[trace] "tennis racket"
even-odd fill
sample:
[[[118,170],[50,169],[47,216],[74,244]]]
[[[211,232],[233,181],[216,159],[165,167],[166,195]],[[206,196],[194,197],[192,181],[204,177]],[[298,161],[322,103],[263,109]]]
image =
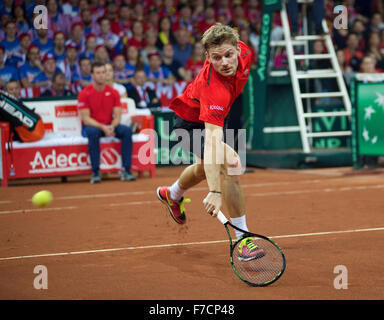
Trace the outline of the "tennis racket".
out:
[[[260,235],[245,231],[231,224],[222,212],[220,210],[216,218],[225,226],[230,242],[230,261],[235,274],[243,281],[249,285],[259,287],[270,285],[281,277],[285,270],[286,266],[286,260],[282,249],[274,242],[265,236]],[[244,233],[242,237],[233,243],[230,231],[229,226]]]

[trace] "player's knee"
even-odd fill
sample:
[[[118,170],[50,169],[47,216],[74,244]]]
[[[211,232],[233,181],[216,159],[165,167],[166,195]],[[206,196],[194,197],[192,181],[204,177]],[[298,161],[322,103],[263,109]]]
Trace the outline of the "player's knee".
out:
[[[226,165],[224,167],[224,175],[233,176],[238,176],[242,174],[242,165],[239,156],[236,155],[236,156],[227,161]]]

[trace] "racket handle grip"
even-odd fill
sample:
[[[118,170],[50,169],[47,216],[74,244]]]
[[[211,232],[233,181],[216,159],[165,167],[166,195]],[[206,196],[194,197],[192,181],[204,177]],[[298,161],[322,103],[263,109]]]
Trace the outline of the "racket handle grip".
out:
[[[229,221],[228,220],[225,216],[220,210],[217,215],[217,219],[223,224],[225,224]]]

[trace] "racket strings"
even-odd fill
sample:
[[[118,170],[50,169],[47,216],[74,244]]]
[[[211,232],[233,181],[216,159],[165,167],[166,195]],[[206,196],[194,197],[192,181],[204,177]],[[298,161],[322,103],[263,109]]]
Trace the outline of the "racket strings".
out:
[[[248,252],[248,257],[244,255],[243,245],[242,241],[237,242],[233,250],[232,256],[233,260],[233,266],[238,274],[243,280],[255,285],[262,285],[270,282],[277,278],[281,273],[285,264],[284,259],[279,249],[271,242],[262,238],[250,237],[252,244],[249,245],[253,252]],[[255,250],[255,246],[257,246]]]

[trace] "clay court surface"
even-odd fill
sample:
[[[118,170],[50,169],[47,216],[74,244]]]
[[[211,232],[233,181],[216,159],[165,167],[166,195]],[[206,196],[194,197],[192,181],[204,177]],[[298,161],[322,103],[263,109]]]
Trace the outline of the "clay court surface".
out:
[[[307,170],[287,170],[257,169],[241,176],[246,200],[248,226],[251,231],[272,237],[284,250],[287,260],[287,268],[282,278],[270,286],[263,288],[249,287],[236,277],[229,263],[227,235],[222,225],[203,211],[202,201],[208,190],[205,181],[186,193],[193,201],[186,205],[188,222],[184,227],[174,223],[163,204],[157,201],[156,186],[173,183],[183,167],[168,168],[158,168],[156,178],[143,177],[134,182],[120,182],[117,176],[109,176],[99,185],[90,185],[88,176],[69,178],[67,183],[61,183],[59,179],[50,179],[27,181],[11,181],[10,186],[0,190],[0,299],[145,299],[149,300],[182,299],[206,300],[215,299],[257,300],[262,299],[384,299],[384,276],[381,269],[384,264],[384,172],[380,170],[356,174],[351,168],[342,168]],[[47,209],[34,208],[30,200],[33,194],[42,189],[52,190],[55,199]],[[48,271],[48,290],[34,289],[34,267],[44,265]],[[339,265],[346,266],[348,273],[348,289],[334,289],[334,268]]]

